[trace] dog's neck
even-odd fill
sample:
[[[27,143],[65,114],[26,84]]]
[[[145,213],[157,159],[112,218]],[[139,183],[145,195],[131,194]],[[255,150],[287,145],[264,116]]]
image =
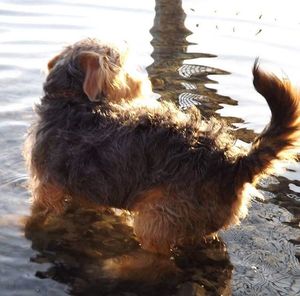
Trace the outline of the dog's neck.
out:
[[[50,98],[55,98],[70,99],[78,97],[85,97],[85,95],[84,93],[79,91],[71,90],[65,89],[67,90],[65,90],[46,92],[45,95]]]
[[[71,100],[75,98],[81,98],[81,99],[90,101],[88,97],[83,91],[78,90],[64,89],[66,90],[49,91],[45,91],[45,96],[51,98],[56,98],[67,99]],[[97,98],[94,102],[95,103],[102,104],[103,102],[107,102],[107,98],[102,94],[99,94]]]
[[[95,112],[100,112],[98,111],[104,112],[110,109],[110,104],[108,103],[108,99],[104,96],[100,95],[97,101],[92,102],[84,92],[76,90],[60,90],[62,91],[57,91],[45,92],[45,94],[41,101],[42,105],[46,104],[47,105],[51,105],[54,103],[56,106],[65,106],[65,104],[69,104],[76,105],[85,106],[89,108]],[[56,104],[60,102],[60,104],[58,105]]]

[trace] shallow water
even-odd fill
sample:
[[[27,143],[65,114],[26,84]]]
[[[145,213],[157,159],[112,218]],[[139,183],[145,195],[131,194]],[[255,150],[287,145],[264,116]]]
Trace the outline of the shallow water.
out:
[[[64,219],[53,219],[44,231],[33,231],[25,235],[22,226],[22,218],[29,214],[29,194],[26,189],[27,176],[21,154],[21,148],[26,130],[33,118],[32,106],[42,94],[43,71],[48,59],[65,45],[88,36],[117,41],[127,40],[136,61],[150,77],[156,94],[165,99],[172,100],[185,109],[196,103],[205,116],[223,117],[232,125],[241,145],[247,145],[269,120],[269,111],[264,101],[253,89],[251,82],[251,66],[256,56],[260,56],[264,67],[286,75],[299,86],[300,53],[300,20],[297,14],[297,1],[277,1],[268,7],[269,1],[236,1],[172,0],[140,1],[134,0],[125,2],[120,0],[107,1],[83,0],[42,1],[0,0],[0,145],[1,149],[0,186],[0,295],[235,295],[300,295],[300,229],[300,180],[299,164],[289,166],[287,171],[261,181],[258,187],[265,200],[254,196],[249,215],[241,224],[221,233],[219,241],[214,241],[190,250],[175,250],[172,259],[152,255],[142,251],[135,239],[131,229],[122,222],[125,218],[106,213],[79,210],[68,213]]]

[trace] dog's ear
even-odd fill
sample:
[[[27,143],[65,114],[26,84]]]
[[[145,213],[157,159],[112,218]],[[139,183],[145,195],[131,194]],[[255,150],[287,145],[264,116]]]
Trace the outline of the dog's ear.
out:
[[[107,56],[103,56],[99,54],[92,52],[83,52],[80,54],[79,61],[80,65],[85,74],[83,86],[83,89],[85,93],[91,101],[97,101],[97,96],[102,93],[105,96],[108,92],[112,82],[114,75],[114,70]]]
[[[48,67],[49,72],[55,65],[60,58],[60,55],[57,55],[49,61],[47,65]]]

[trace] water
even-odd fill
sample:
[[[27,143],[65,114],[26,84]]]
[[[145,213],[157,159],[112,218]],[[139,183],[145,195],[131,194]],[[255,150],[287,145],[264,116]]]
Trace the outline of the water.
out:
[[[1,149],[0,186],[0,295],[222,295],[300,295],[300,268],[299,264],[300,248],[300,181],[299,164],[289,165],[287,171],[261,181],[258,187],[264,198],[254,197],[249,215],[241,224],[221,233],[219,241],[212,241],[195,249],[175,251],[173,259],[160,257],[141,251],[130,227],[123,223],[124,217],[115,216],[111,213],[100,214],[94,211],[77,210],[69,213],[66,217],[53,219],[44,230],[24,234],[22,219],[29,214],[29,194],[26,189],[27,176],[21,154],[21,148],[26,130],[33,119],[32,107],[42,94],[43,70],[48,60],[65,45],[89,36],[115,41],[127,47],[123,40],[127,41],[135,60],[150,77],[156,94],[167,100],[172,100],[185,109],[195,103],[205,116],[223,117],[233,126],[239,144],[246,146],[268,121],[270,113],[264,101],[253,89],[251,82],[251,67],[255,57],[260,55],[263,66],[282,75],[286,75],[299,87],[300,20],[298,16],[297,1],[258,1],[184,0],[131,1],[114,0],[110,1],[82,0],[42,1],[0,0],[0,145]]]

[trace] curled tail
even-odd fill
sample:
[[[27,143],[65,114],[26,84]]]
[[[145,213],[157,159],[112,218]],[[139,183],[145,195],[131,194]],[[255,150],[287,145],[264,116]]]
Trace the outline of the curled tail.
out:
[[[300,93],[294,89],[288,80],[280,80],[274,75],[263,72],[259,69],[258,60],[256,60],[253,69],[253,83],[255,88],[266,100],[270,108],[272,115],[270,123],[254,141],[251,149],[247,156],[241,157],[236,163],[238,171],[237,176],[237,182],[241,184],[246,182],[253,183],[260,175],[273,172],[276,162],[283,160],[288,160],[295,159],[299,151],[300,143]]]

